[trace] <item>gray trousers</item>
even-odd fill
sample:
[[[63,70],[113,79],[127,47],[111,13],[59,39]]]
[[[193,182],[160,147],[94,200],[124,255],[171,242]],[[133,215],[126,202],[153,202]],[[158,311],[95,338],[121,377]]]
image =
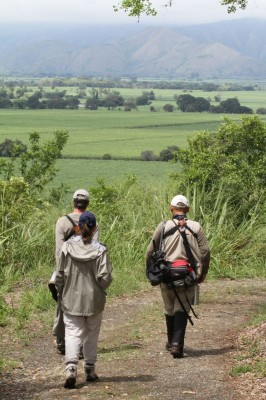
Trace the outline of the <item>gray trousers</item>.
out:
[[[65,341],[66,339],[66,346],[65,363],[74,362],[77,364],[79,360],[80,348],[83,344],[83,348],[84,360],[85,364],[94,364],[97,360],[97,354],[98,338],[99,336],[103,313],[86,317],[80,316],[76,316],[65,313],[64,315],[64,319],[66,330]]]

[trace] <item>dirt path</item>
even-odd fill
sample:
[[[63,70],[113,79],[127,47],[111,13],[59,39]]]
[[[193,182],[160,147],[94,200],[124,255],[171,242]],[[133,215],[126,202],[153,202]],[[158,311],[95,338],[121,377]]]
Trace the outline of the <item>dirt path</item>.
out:
[[[205,283],[201,288],[201,304],[196,307],[200,320],[193,318],[195,326],[187,325],[185,359],[174,360],[165,349],[166,332],[159,289],[153,288],[146,292],[132,296],[109,301],[106,307],[99,347],[99,355],[97,365],[97,371],[100,377],[97,383],[85,383],[81,361],[79,365],[77,389],[69,390],[63,389],[64,377],[63,357],[56,354],[50,334],[33,342],[29,347],[9,349],[9,357],[21,361],[21,367],[1,377],[1,400],[39,399],[43,400],[96,399],[160,399],[233,400],[250,399],[250,393],[243,391],[229,375],[233,360],[235,340],[244,323],[251,317],[254,310],[265,301],[265,282],[248,280],[238,282],[226,280],[213,283]]]

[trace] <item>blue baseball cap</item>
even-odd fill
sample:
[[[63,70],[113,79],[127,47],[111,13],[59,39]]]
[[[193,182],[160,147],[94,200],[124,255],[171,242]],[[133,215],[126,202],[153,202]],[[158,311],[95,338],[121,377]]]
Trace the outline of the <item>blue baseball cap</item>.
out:
[[[82,213],[79,218],[79,225],[81,225],[85,224],[90,228],[94,228],[96,225],[96,218],[94,214],[88,211],[86,211]]]

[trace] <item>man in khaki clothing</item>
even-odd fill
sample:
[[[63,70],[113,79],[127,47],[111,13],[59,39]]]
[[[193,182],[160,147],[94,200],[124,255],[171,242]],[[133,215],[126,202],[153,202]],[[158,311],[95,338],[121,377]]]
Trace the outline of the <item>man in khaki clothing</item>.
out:
[[[173,218],[165,222],[161,222],[155,230],[146,253],[146,265],[148,271],[153,262],[153,254],[154,250],[159,248],[163,228],[164,230],[164,238],[162,242],[162,249],[165,254],[165,260],[171,263],[185,262],[190,263],[182,235],[184,233],[189,245],[196,267],[196,282],[201,283],[204,281],[208,272],[210,260],[210,251],[206,237],[202,227],[198,222],[187,219],[186,215],[189,210],[189,201],[184,195],[177,195],[171,200],[170,209]],[[164,304],[164,310],[166,321],[168,341],[166,347],[171,353],[174,358],[182,358],[184,354],[184,341],[188,315],[195,291],[195,285],[188,287],[184,284],[178,285],[173,289],[171,285],[164,283],[160,283],[161,293]],[[177,228],[172,235],[167,236],[167,232],[176,226]],[[180,303],[175,292],[176,290],[183,306]]]

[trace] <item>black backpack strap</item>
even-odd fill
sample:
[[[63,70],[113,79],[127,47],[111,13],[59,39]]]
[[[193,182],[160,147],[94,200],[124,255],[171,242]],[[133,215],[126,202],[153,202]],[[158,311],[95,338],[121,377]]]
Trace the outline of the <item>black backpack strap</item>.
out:
[[[173,235],[178,229],[178,225],[174,226],[174,227],[170,229],[166,232],[163,234],[163,239],[164,239],[169,236]]]
[[[191,232],[192,235],[197,239],[198,236],[197,233],[194,232],[190,227],[186,225],[186,229]]]
[[[163,234],[163,239],[164,239],[169,236],[173,235],[178,229],[179,231],[179,227],[176,223],[175,226]],[[186,225],[186,229],[190,231],[193,236],[197,239],[197,235],[198,236],[191,228]],[[175,223],[174,220],[173,222]]]
[[[73,230],[72,228],[68,235],[67,234],[64,240],[65,241],[69,240],[75,233],[75,230],[74,229],[77,225],[71,217],[68,214],[64,216],[70,221],[73,226]]]
[[[75,226],[77,225],[74,221],[70,216],[70,214],[69,216],[68,214],[64,216],[72,223],[73,227],[77,227]]]
[[[187,225],[185,225],[184,229],[181,229],[176,223],[176,227],[182,237],[183,241],[188,260],[193,270],[196,272],[196,264],[195,259],[192,252],[186,235],[185,230],[186,229],[188,229],[192,234],[192,232],[194,233],[189,227],[189,230]],[[197,239],[197,235],[195,233],[196,237]]]

